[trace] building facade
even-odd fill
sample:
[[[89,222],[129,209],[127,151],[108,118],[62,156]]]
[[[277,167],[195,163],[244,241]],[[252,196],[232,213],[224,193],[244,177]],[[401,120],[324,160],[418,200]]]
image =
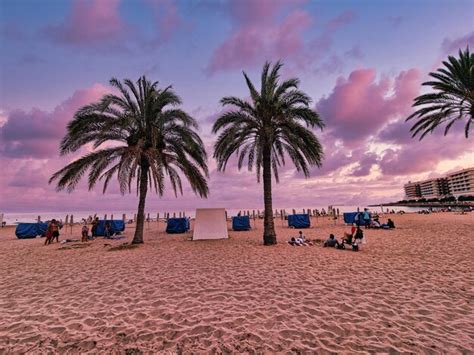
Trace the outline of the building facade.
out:
[[[444,177],[414,182],[408,182],[404,187],[405,195],[407,199],[416,199],[423,198],[427,199],[436,198],[441,198],[451,196],[458,198],[460,196],[474,196],[474,167],[452,173]]]
[[[457,198],[457,197],[462,196],[474,196],[474,167],[456,172],[448,175],[447,179],[449,187],[450,194]]]
[[[420,184],[416,182],[412,183],[410,180],[408,183],[404,185],[404,189],[406,198],[409,199],[416,199],[421,198]]]

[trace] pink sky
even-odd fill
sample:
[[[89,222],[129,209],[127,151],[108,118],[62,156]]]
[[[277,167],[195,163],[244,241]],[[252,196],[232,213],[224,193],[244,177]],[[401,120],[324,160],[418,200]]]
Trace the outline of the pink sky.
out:
[[[450,15],[442,7],[415,14],[403,6],[395,10],[389,6],[377,8],[378,2],[369,8],[310,2],[302,0],[199,2],[195,4],[170,0],[143,0],[135,7],[121,0],[102,1],[67,1],[58,9],[46,0],[44,10],[49,15],[43,17],[32,8],[20,20],[15,14],[29,5],[6,1],[1,18],[1,37],[3,49],[11,55],[1,59],[0,124],[0,212],[31,211],[134,210],[138,201],[135,194],[121,196],[115,184],[103,196],[100,188],[89,192],[83,183],[73,193],[57,192],[47,182],[52,173],[85,152],[65,157],[58,156],[58,145],[65,132],[66,125],[78,108],[97,99],[110,90],[107,83],[111,76],[136,78],[143,73],[165,85],[172,83],[184,102],[184,108],[200,122],[202,135],[210,157],[215,138],[209,128],[222,110],[217,101],[225,95],[248,96],[241,72],[245,69],[256,83],[264,61],[281,59],[286,63],[282,75],[300,77],[302,89],[312,97],[314,107],[326,123],[324,132],[315,131],[324,146],[325,158],[321,169],[313,168],[309,179],[305,179],[289,164],[280,172],[280,184],[274,185],[274,207],[307,207],[334,204],[359,205],[402,199],[405,181],[433,176],[474,165],[474,146],[471,138],[465,139],[460,125],[443,138],[441,130],[420,142],[410,138],[409,125],[403,121],[410,114],[413,98],[421,93],[421,84],[447,55],[469,45],[474,49],[474,32],[460,19],[466,11],[454,4]],[[148,211],[189,210],[201,206],[221,206],[229,208],[262,208],[262,186],[257,183],[255,172],[238,171],[234,161],[225,173],[216,172],[216,163],[210,158],[210,197],[206,200],[196,198],[187,186],[182,197],[175,198],[171,192],[160,199],[151,192],[147,201]],[[437,11],[444,13],[443,31],[426,26]],[[423,8],[423,2],[415,2],[413,6]],[[416,34],[421,27],[426,36]],[[466,3],[474,12],[473,3]]]

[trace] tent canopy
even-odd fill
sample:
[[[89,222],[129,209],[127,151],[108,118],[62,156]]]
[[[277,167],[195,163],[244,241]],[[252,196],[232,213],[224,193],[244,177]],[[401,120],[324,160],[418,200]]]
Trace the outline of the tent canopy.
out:
[[[358,225],[362,225],[364,224],[363,217],[363,212],[349,212],[347,213],[343,213],[344,223],[348,224],[352,224],[354,223]]]
[[[309,228],[311,224],[310,223],[310,219],[308,214],[295,214],[291,215],[288,215],[288,225],[289,227],[300,228]]]
[[[189,218],[185,217],[183,218],[169,218],[167,222],[167,226],[166,231],[167,233],[172,234],[184,233],[190,229],[190,227]]]
[[[38,222],[40,223],[19,223],[16,228],[15,233],[18,239],[21,239],[36,238],[36,236],[43,236],[47,229],[48,223]]]
[[[251,229],[249,216],[234,216],[236,217],[232,217],[232,229],[235,231],[246,231]]]
[[[228,237],[227,224],[225,212],[225,208],[205,208],[203,209],[196,209],[196,217],[194,227],[193,240],[221,239],[227,239]]]
[[[125,224],[123,220],[108,220],[106,221],[110,223],[110,234],[113,235],[118,232],[123,232],[125,229]],[[105,224],[106,220],[99,220],[95,234],[95,236],[104,236],[105,234]]]

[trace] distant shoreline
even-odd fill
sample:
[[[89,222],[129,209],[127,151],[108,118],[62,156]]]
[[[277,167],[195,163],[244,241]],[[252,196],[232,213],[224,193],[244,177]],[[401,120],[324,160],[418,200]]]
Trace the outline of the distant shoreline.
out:
[[[415,202],[411,203],[407,202],[404,203],[398,202],[375,204],[369,205],[369,207],[381,207],[379,206],[388,207],[415,207],[420,208],[418,207],[431,208],[445,208],[449,207],[454,208],[470,207],[474,207],[474,202],[469,201],[465,202]]]

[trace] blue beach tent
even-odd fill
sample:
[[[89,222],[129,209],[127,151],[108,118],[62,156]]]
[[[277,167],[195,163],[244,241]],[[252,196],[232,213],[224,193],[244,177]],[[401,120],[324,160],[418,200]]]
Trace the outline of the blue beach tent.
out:
[[[123,232],[125,229],[125,224],[123,220],[108,220],[106,221],[110,223],[110,235],[113,235],[119,232]],[[105,234],[105,220],[99,220],[94,236],[104,236]]]
[[[294,214],[292,215],[288,215],[288,225],[289,227],[300,228],[309,228],[310,226],[310,219],[308,214]]]
[[[169,218],[167,222],[166,232],[170,234],[173,234],[184,233],[190,229],[190,225],[189,218],[185,217],[183,218]]]
[[[39,234],[39,236],[43,236],[45,233],[47,229],[48,223],[40,222],[38,223],[19,223],[16,228],[15,233],[18,239],[23,239],[36,238]]]
[[[363,212],[351,212],[347,213],[343,213],[343,215],[344,223],[348,224],[352,224],[354,223],[357,225],[363,225],[364,223],[363,216]]]
[[[232,217],[232,229],[235,231],[246,231],[251,229],[249,216],[234,216],[236,217]]]

